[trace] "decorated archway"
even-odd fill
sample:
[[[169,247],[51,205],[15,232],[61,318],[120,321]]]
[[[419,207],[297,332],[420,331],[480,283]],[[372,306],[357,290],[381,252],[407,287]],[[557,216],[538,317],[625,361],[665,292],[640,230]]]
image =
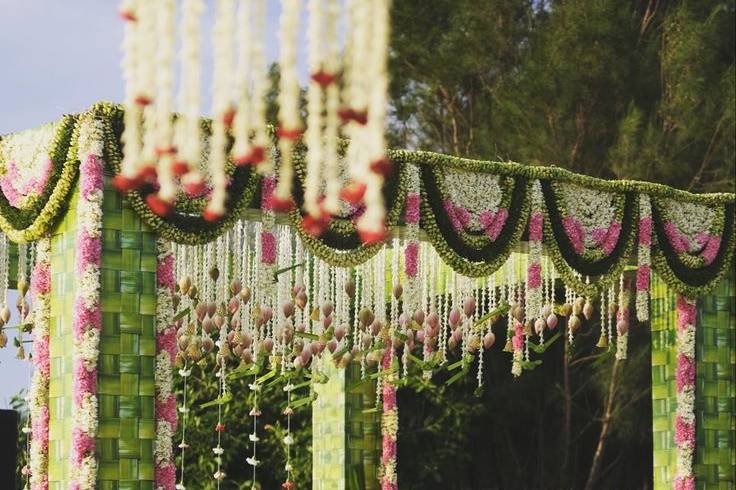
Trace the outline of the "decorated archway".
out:
[[[626,359],[628,329],[651,326],[655,487],[689,488],[731,481],[733,428],[733,315],[718,302],[734,302],[733,280],[728,278],[734,249],[734,194],[695,195],[656,184],[594,179],[555,168],[468,160],[425,152],[389,150],[394,169],[382,191],[390,235],[366,246],[354,224],[361,211],[346,198],[324,232],[313,234],[298,208],[278,213],[273,207],[274,178],[229,163],[228,210],[219,222],[202,218],[206,200],[182,196],[163,217],[145,199],[155,188],[147,185],[121,195],[110,183],[119,170],[124,113],[120,106],[102,103],[83,113],[0,139],[0,203],[2,286],[7,291],[10,270],[16,273],[24,324],[18,346],[32,334],[31,357],[35,367],[31,389],[30,464],[26,471],[32,488],[173,488],[186,486],[186,467],[174,468],[175,454],[198,442],[186,440],[187,400],[173,398],[173,383],[186,383],[194,364],[205,365],[218,374],[222,389],[210,408],[216,410],[243,397],[229,390],[228,380],[246,376],[254,394],[267,384],[283,385],[285,426],[304,404],[314,404],[314,488],[396,487],[396,388],[412,376],[430,380],[438,369],[484,381],[481,351],[493,348],[508,351],[509,369],[518,377],[539,363],[549,342],[575,342],[576,331],[594,319],[602,324],[599,346],[615,350],[618,359]],[[213,429],[221,435],[213,456],[227,449],[227,437],[250,437],[253,453],[247,458],[255,474],[264,455],[259,452],[260,410],[255,398],[251,435],[228,434],[224,417]],[[305,187],[303,149],[296,148],[291,192],[300,205]],[[356,419],[367,428],[380,424],[356,454],[349,427]],[[281,162],[272,142],[267,145],[277,169]],[[288,432],[283,436],[288,458],[294,452]],[[366,379],[357,395],[345,387]],[[212,477],[218,482],[228,478],[220,469]],[[204,142],[208,142],[210,124],[204,120]],[[296,486],[287,476],[285,489]]]

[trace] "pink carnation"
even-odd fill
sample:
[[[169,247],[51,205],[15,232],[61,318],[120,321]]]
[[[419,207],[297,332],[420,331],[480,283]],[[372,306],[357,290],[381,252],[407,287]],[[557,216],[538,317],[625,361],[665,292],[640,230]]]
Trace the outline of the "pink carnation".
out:
[[[688,301],[682,295],[678,295],[676,304],[678,317],[678,327],[681,331],[683,329],[688,325],[695,325],[696,321],[696,308],[695,304]]]
[[[261,208],[264,210],[270,210],[273,208],[272,201],[272,196],[275,189],[276,183],[275,177],[271,176],[267,176],[262,179],[261,184]]]
[[[76,262],[76,270],[79,275],[83,274],[86,269],[90,264],[99,266],[101,263],[101,257],[102,243],[99,238],[94,238],[89,236],[86,231],[81,231],[77,239],[77,246],[78,254]]]
[[[410,241],[405,248],[405,271],[408,277],[416,277],[418,272],[418,257],[419,245],[417,241]]]
[[[155,484],[156,488],[162,488],[165,490],[174,490],[176,483],[176,467],[172,464],[158,464],[155,468]]]
[[[674,251],[679,254],[683,253],[688,251],[688,244],[686,239],[679,232],[675,223],[670,221],[665,224],[664,229],[667,237]]]
[[[175,284],[174,271],[174,258],[172,253],[157,262],[157,285],[160,287],[165,287],[173,289]]]
[[[72,442],[72,461],[75,466],[79,466],[85,457],[94,453],[96,446],[96,441],[94,437],[92,437],[78,428],[73,429]]]
[[[529,240],[534,241],[541,241],[543,236],[543,215],[540,213],[534,213],[530,216],[529,223]]]
[[[95,393],[97,388],[97,374],[95,370],[90,371],[86,367],[83,362],[76,362],[73,367],[74,377],[74,389],[73,394],[75,403],[78,404],[83,400],[85,394],[90,393]]]
[[[462,231],[463,227],[461,222],[456,213],[455,207],[452,201],[448,199],[443,201],[443,206],[447,215],[450,220],[453,227],[456,231]]]
[[[714,235],[710,235],[708,239],[702,252],[702,256],[706,265],[710,265],[714,261],[718,254],[720,247],[721,241],[720,237]]]
[[[644,217],[639,222],[639,244],[647,246],[651,245],[652,223],[652,217]]]
[[[584,250],[584,239],[582,226],[579,221],[572,217],[566,217],[562,219],[563,228],[571,244],[576,253],[582,254]]]
[[[695,443],[695,424],[684,421],[680,416],[676,416],[675,421],[675,442],[677,445],[681,445],[694,447]]]
[[[533,263],[528,266],[527,271],[527,284],[529,288],[537,288],[541,286],[541,267],[540,263]]]
[[[155,406],[155,412],[157,420],[161,420],[167,422],[171,425],[172,429],[176,429],[177,419],[177,408],[175,395],[170,395],[163,401],[156,397]]]
[[[696,369],[695,360],[680,353],[677,358],[676,373],[676,386],[678,391],[682,391],[686,386],[695,386],[696,374]]]
[[[420,195],[417,193],[408,193],[406,197],[405,214],[405,222],[408,224],[418,224],[420,219]]]
[[[382,444],[382,461],[385,463],[392,460],[396,457],[396,440],[391,438],[384,434]]]
[[[675,481],[674,488],[676,490],[695,490],[696,486],[695,484],[695,480],[694,476],[689,476],[685,477],[677,477]]]
[[[36,332],[33,343],[34,348],[33,362],[34,366],[45,376],[49,377],[50,367],[49,340],[48,334],[43,336]]]
[[[167,352],[171,358],[172,362],[176,355],[177,350],[176,339],[176,328],[170,327],[163,332],[158,334],[156,338],[156,342],[157,352]]]
[[[636,276],[636,286],[637,290],[648,290],[649,286],[651,269],[649,265],[644,264],[644,265],[639,266]]]
[[[83,198],[88,198],[91,193],[103,188],[103,167],[98,157],[94,155],[90,154],[82,163],[80,167],[80,191]]]
[[[72,326],[76,338],[81,338],[82,336],[88,329],[93,328],[101,329],[102,318],[100,306],[95,304],[91,309],[86,307],[83,300],[81,298],[77,298],[74,305],[73,325]]]
[[[495,241],[498,237],[504,226],[508,217],[508,211],[504,208],[500,208],[496,213],[487,210],[480,213],[478,219],[486,234],[491,241]]]
[[[51,289],[51,284],[50,269],[48,265],[40,262],[34,266],[31,277],[31,287],[35,295],[48,294]]]
[[[460,205],[455,205],[455,213],[458,219],[463,226],[466,227],[470,224],[471,218],[470,212],[464,207]]]
[[[606,255],[610,255],[615,248],[618,242],[621,230],[621,225],[618,221],[613,221],[609,226],[607,232],[606,237],[602,245],[603,250]]]
[[[274,264],[276,260],[276,242],[274,234],[270,232],[264,231],[261,235],[261,248],[262,246],[261,255],[262,253],[261,259],[262,263],[267,264]]]
[[[49,411],[48,406],[43,406],[39,408],[39,414],[31,419],[32,440],[41,448],[44,453],[48,450],[49,436]]]

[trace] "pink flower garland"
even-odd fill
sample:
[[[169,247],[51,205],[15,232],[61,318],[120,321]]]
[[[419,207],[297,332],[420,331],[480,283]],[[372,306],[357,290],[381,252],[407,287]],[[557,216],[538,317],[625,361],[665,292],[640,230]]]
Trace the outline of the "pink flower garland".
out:
[[[32,490],[47,490],[49,485],[48,480],[49,420],[49,404],[50,361],[49,354],[50,277],[50,260],[49,251],[50,243],[48,238],[43,238],[38,241],[37,248],[37,261],[31,276],[31,290],[35,299],[33,354],[33,364],[35,368],[32,381],[29,404],[31,419],[31,443],[29,467],[31,472],[30,479],[30,486]]]
[[[79,230],[77,236],[76,270],[80,277],[73,309],[73,329],[75,346],[73,400],[75,416],[75,425],[72,430],[72,450],[71,454],[72,468],[71,488],[82,490],[96,487],[97,462],[95,458],[97,423],[97,354],[99,335],[102,325],[100,298],[101,234],[101,212],[103,165],[96,153],[102,153],[100,148],[95,151],[80,143],[80,198],[77,211]],[[79,137],[85,143],[94,144],[94,132]],[[90,131],[94,122],[90,122],[86,130]],[[94,351],[94,358],[84,357]]]
[[[675,442],[677,449],[677,473],[674,488],[678,490],[695,490],[695,478],[693,469],[696,433],[694,401],[695,397],[696,367],[695,352],[696,303],[678,294],[677,301],[677,357],[676,376],[677,405],[675,423]]]
[[[505,208],[500,208],[494,213],[488,210],[484,211],[479,214],[478,219],[487,236],[488,236],[491,241],[495,241],[500,234],[508,218],[508,210]]]
[[[174,313],[172,300],[175,288],[174,257],[167,242],[160,240],[156,243],[158,248],[156,273],[157,293],[156,344],[155,399],[156,439],[154,454],[154,470],[155,488],[162,490],[174,490],[176,483],[176,470],[173,453],[173,438],[177,425],[176,400],[172,388],[172,371],[176,353],[176,329],[173,322]]]
[[[381,478],[381,490],[397,490],[397,441],[398,419],[398,408],[396,400],[396,388],[390,378],[383,381],[382,392],[383,405],[382,418],[382,454],[381,461],[382,465]],[[384,354],[382,361],[382,366],[385,371],[391,369],[392,359],[391,349],[389,347]]]
[[[33,177],[24,182],[21,173],[15,161],[9,161],[4,175],[0,176],[0,188],[11,206],[18,208],[22,206],[23,200],[31,195],[40,195],[44,189],[51,173],[52,163],[50,159],[46,159],[43,164],[42,173],[38,179]],[[23,185],[17,186],[19,182]]]

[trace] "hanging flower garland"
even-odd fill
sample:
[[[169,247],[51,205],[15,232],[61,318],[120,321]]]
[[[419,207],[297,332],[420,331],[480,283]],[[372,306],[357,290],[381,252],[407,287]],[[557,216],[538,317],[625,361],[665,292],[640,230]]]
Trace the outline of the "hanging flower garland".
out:
[[[696,323],[696,307],[695,302],[679,294],[677,300],[677,353],[676,378],[677,402],[675,422],[675,442],[677,450],[677,474],[674,487],[678,490],[695,490],[695,478],[693,469],[696,440],[695,397],[696,368],[695,353]]]
[[[542,311],[543,306],[542,271],[542,245],[544,217],[543,212],[544,205],[540,181],[532,181],[531,200],[531,208],[529,218],[528,231],[529,249],[527,259],[525,302],[525,313],[526,321],[533,324],[537,335],[543,336],[546,325],[546,317]]]
[[[0,228],[12,241],[33,241],[41,238],[50,230],[64,205],[73,185],[78,168],[76,164],[76,135],[75,126],[78,116],[66,116],[59,121],[34,129],[0,138]]]
[[[156,325],[155,395],[156,437],[154,445],[155,483],[157,490],[174,490],[176,482],[176,471],[173,452],[173,440],[177,425],[176,400],[173,390],[173,363],[177,353],[176,336],[176,329],[173,323],[174,314],[173,297],[175,282],[173,266],[174,259],[169,242],[162,239],[157,239],[157,261],[156,280],[157,284]]]
[[[547,213],[545,224],[545,244],[556,268],[567,285],[583,296],[591,298],[597,296],[599,289],[615,281],[623,271],[633,246],[637,206],[636,197],[632,192],[618,193],[607,191],[599,186],[588,187],[576,184],[542,180],[542,187]]]
[[[619,284],[618,309],[616,313],[616,330],[617,334],[616,353],[616,359],[623,360],[627,359],[628,339],[628,335],[630,327],[630,312],[629,307],[631,296],[630,289],[624,280],[622,275]]]
[[[29,408],[32,427],[29,460],[31,490],[48,490],[49,417],[49,387],[50,377],[49,334],[51,278],[50,273],[50,238],[42,238],[36,242],[36,263],[31,276],[31,288],[35,301],[33,324],[33,359],[34,371],[29,394]]]
[[[394,383],[394,375],[390,375],[382,382],[382,399],[383,401],[381,423],[382,437],[382,448],[380,478],[381,486],[381,490],[394,490],[398,489],[397,474],[397,444],[398,422],[398,409],[396,397],[396,387]],[[392,349],[386,349],[381,362],[382,370],[389,371],[392,367]]]
[[[680,201],[672,198],[661,198],[652,196],[652,217],[655,245],[652,249],[652,262],[655,270],[666,283],[682,294],[692,297],[696,297],[709,290],[717,284],[729,268],[736,245],[736,204],[729,202],[719,205],[714,203],[697,201],[690,199]]]
[[[636,306],[637,318],[641,323],[649,320],[649,294],[651,271],[651,250],[652,230],[651,203],[647,195],[639,195],[639,220],[637,256],[638,266],[636,278]]]
[[[77,206],[77,221],[79,225],[77,238],[76,269],[79,278],[78,293],[74,303],[73,327],[74,337],[74,380],[73,401],[74,425],[72,431],[72,468],[71,479],[79,490],[96,489],[97,464],[95,453],[95,441],[98,425],[97,378],[98,346],[102,324],[100,300],[100,284],[103,177],[103,164],[101,158],[103,154],[103,131],[101,122],[93,118],[85,118],[80,129],[79,158],[80,164],[79,199]]]

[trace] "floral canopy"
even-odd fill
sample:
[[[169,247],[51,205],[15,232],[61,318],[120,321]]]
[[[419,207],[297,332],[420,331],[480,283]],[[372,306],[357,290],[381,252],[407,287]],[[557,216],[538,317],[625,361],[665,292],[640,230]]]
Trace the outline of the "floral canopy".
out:
[[[697,195],[658,184],[625,180],[607,181],[573,173],[557,167],[527,166],[515,163],[470,160],[428,152],[392,150],[388,153],[395,164],[395,173],[383,190],[390,228],[405,226],[404,210],[408,193],[421,193],[419,227],[450,268],[470,277],[486,276],[500,267],[512,251],[529,238],[526,228],[533,210],[534,182],[541,183],[544,236],[544,247],[569,286],[587,296],[614,280],[626,265],[636,262],[645,267],[650,265],[676,291],[694,297],[711,289],[729,269],[734,251],[736,204],[734,194],[721,193]],[[80,169],[77,155],[80,119],[92,117],[101,121],[104,132],[104,150],[108,173],[117,172],[121,157],[122,108],[101,102],[84,115],[71,115],[36,129],[0,138],[0,227],[12,241],[33,241],[47,233],[60,217]],[[179,196],[174,212],[164,218],[150,211],[144,198],[153,188],[130,192],[127,197],[140,217],[163,237],[180,244],[199,244],[211,241],[228,229],[246,211],[259,208],[263,179],[248,167],[229,166],[228,214],[216,223],[202,219],[204,199]],[[344,266],[362,263],[378,251],[381,245],[362,245],[353,222],[361,210],[345,204],[342,213],[333,220],[325,233],[315,237],[304,231],[300,211],[290,211],[288,218],[312,253],[333,265]],[[303,198],[304,160],[297,151],[293,191],[298,205]],[[418,169],[418,179],[413,183],[410,169]],[[651,242],[651,260],[644,248],[648,248]],[[206,133],[210,123],[201,122]]]
[[[147,197],[158,190],[153,181],[126,193],[126,203],[156,237],[154,275],[155,351],[155,477],[157,488],[173,489],[177,477],[172,452],[178,405],[172,390],[173,366],[178,363],[185,386],[192,367],[216,350],[221,395],[210,404],[220,406],[232,399],[225,379],[253,375],[253,456],[246,460],[256,473],[257,394],[262,384],[284,380],[288,399],[284,414],[290,419],[296,407],[310,403],[318,372],[305,369],[329,354],[340,366],[359,360],[363,377],[372,366],[382,402],[382,488],[396,489],[396,385],[414,363],[425,380],[441,367],[453,372],[450,383],[467,373],[477,357],[478,384],[482,384],[483,352],[494,344],[493,323],[506,316],[506,351],[512,353],[512,375],[537,366],[528,352],[542,353],[561,333],[544,338],[566,316],[569,342],[583,321],[593,316],[593,300],[600,301],[601,348],[615,338],[617,360],[626,358],[630,290],[635,290],[636,317],[648,321],[651,271],[681,296],[678,302],[677,408],[675,438],[677,444],[679,488],[694,488],[695,408],[695,298],[712,291],[730,269],[735,247],[736,196],[727,193],[697,195],[654,183],[594,179],[558,168],[465,159],[423,151],[388,150],[393,169],[381,191],[390,235],[384,242],[365,244],[356,225],[365,208],[344,199],[329,222],[317,232],[302,211],[306,186],[305,146],[299,141],[293,155],[294,175],[290,188],[296,207],[279,215],[273,205],[275,174],[260,175],[250,166],[227,163],[227,212],[216,220],[203,218],[211,185],[193,196],[180,190],[169,213],[158,213]],[[103,322],[101,287],[103,199],[121,200],[108,181],[121,171],[123,116],[122,106],[99,102],[84,114],[70,115],[43,127],[0,137],[0,298],[5,298],[9,267],[7,238],[33,250],[18,254],[18,287],[22,301],[27,289],[22,271],[28,270],[36,311],[32,319],[35,373],[32,388],[31,488],[48,489],[50,364],[49,360],[50,268],[49,237],[65,216],[75,210],[78,223],[76,270],[81,276],[72,322],[74,334],[75,409],[88,418],[74,421],[74,479],[83,488],[93,488],[98,479],[111,479],[96,462],[97,410],[97,376],[100,335]],[[206,162],[212,123],[202,119],[202,162]],[[217,468],[214,478],[220,482],[223,423],[218,417]],[[291,392],[309,384],[310,396],[294,401]],[[0,312],[0,341],[10,315],[6,305]],[[273,143],[268,155],[278,169],[281,158]],[[293,439],[286,434],[287,468]],[[450,352],[460,350],[460,361],[448,362]],[[624,271],[635,271],[635,280],[624,282]],[[20,301],[21,316],[29,314],[27,302]],[[344,150],[340,179],[346,183]],[[564,287],[564,299],[558,292],[557,278]]]

